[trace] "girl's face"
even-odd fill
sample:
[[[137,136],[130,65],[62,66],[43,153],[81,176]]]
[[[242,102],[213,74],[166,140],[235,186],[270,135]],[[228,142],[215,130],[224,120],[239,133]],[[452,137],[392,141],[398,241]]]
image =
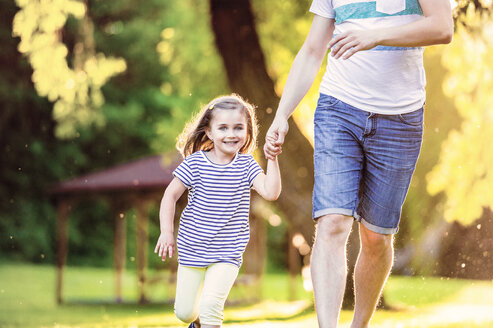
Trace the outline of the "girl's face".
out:
[[[247,123],[246,116],[242,110],[230,110],[216,109],[213,114],[212,120],[210,121],[210,125],[206,132],[208,137],[213,141],[215,152],[219,152],[218,155],[227,156],[232,158],[245,144],[247,137]]]

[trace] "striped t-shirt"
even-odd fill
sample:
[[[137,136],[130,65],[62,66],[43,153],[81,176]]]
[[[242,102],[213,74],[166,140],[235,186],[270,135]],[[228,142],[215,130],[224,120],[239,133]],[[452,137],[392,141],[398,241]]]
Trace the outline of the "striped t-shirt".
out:
[[[383,114],[400,114],[414,111],[421,108],[425,101],[425,87],[426,81],[423,63],[423,47],[392,47],[379,45],[372,49],[355,53],[348,60],[335,59],[331,56],[327,56],[327,68],[320,87],[320,92],[337,98],[349,104],[366,111]],[[423,14],[418,0],[313,0],[310,11],[320,16],[335,19],[335,26],[334,35],[353,30],[364,30],[394,27],[407,24],[423,18]]]
[[[178,263],[185,266],[204,267],[217,262],[229,263],[241,266],[243,253],[249,240],[249,222],[250,190],[256,176],[263,171],[251,155],[238,153],[230,163],[222,165],[211,162],[203,151],[198,151],[188,156],[173,172],[174,176],[181,180],[188,189],[188,203],[181,216],[177,240],[178,256]]]

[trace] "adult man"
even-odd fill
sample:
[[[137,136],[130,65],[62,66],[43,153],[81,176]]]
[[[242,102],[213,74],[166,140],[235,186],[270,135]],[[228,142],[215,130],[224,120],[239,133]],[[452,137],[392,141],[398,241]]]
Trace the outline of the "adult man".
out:
[[[310,11],[315,14],[311,28],[305,42],[294,61],[274,120],[267,134],[267,142],[264,149],[268,158],[279,153],[288,129],[287,120],[312,84],[327,50],[332,48],[327,60],[327,69],[320,87],[321,94],[315,114],[315,127],[313,217],[316,221],[316,236],[313,249],[311,267],[319,327],[336,327],[342,301],[347,273],[345,248],[354,218],[360,222],[361,249],[355,269],[355,312],[351,328],[367,327],[393,262],[393,234],[397,233],[401,209],[421,147],[425,79],[422,61],[423,46],[450,42],[453,34],[453,24],[449,0],[313,0]]]

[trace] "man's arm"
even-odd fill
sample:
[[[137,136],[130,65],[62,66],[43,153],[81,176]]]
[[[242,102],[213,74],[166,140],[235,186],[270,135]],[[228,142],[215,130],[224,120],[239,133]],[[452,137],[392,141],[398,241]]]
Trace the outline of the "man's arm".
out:
[[[450,0],[418,0],[422,9],[424,17],[417,21],[404,25],[396,27],[380,29],[351,31],[339,34],[329,42],[328,47],[332,49],[330,54],[336,58],[341,58],[346,59],[355,53],[362,50],[367,50],[379,45],[402,47],[412,47],[425,46],[437,44],[443,44],[451,42],[453,31],[453,21]]]
[[[275,118],[266,136],[278,141],[275,144],[279,146],[283,144],[285,136],[288,130],[288,119],[311,86],[319,70],[328,48],[327,45],[332,36],[334,28],[334,20],[315,15],[310,30],[304,43],[297,55],[292,65],[276,114]],[[268,159],[273,159],[280,151],[280,147],[276,147],[269,142],[264,149]]]

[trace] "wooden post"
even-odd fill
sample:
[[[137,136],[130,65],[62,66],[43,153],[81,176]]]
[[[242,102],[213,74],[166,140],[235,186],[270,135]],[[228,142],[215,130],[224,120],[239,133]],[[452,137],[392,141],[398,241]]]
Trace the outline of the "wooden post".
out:
[[[63,302],[62,290],[63,284],[63,270],[66,260],[68,249],[68,219],[71,208],[71,203],[67,200],[60,200],[57,205],[57,222],[56,226],[57,234],[57,265],[56,298],[57,304],[62,304]]]
[[[147,303],[145,292],[146,273],[147,263],[148,223],[148,216],[147,205],[145,201],[139,199],[136,206],[137,212],[136,230],[137,246],[137,252],[136,256],[137,264],[138,289],[139,299],[139,303]]]
[[[114,255],[115,277],[115,295],[117,304],[122,302],[122,289],[123,273],[126,261],[126,233],[125,216],[121,206],[113,206],[114,226]]]

